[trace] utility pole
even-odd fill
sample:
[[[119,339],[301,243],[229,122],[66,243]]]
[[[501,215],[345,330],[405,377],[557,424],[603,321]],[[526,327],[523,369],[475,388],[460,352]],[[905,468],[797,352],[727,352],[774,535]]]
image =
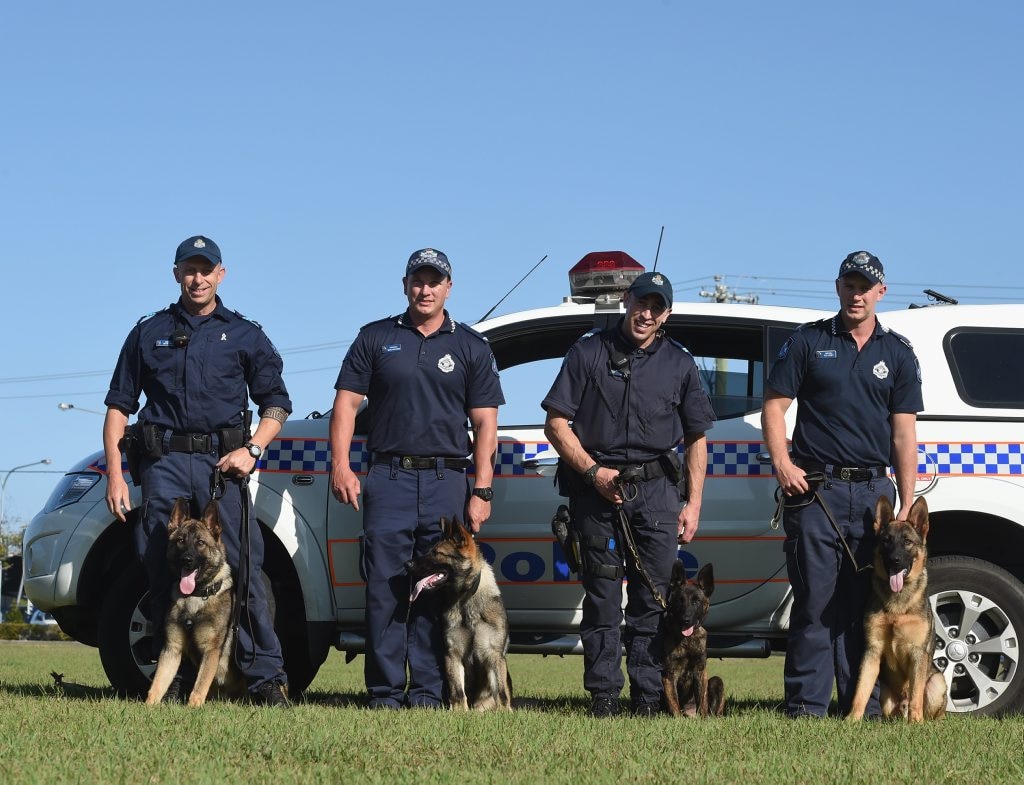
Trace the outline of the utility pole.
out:
[[[733,303],[757,304],[759,300],[756,294],[739,295],[724,284],[724,276],[720,275],[714,275],[715,286],[713,291],[700,290],[699,296],[711,299],[715,302],[722,303],[728,302]]]
[[[713,291],[707,291],[703,289],[698,293],[701,297],[711,299],[717,303],[733,303],[758,304],[758,296],[754,294],[739,295],[726,286],[722,275],[714,275],[715,285]],[[724,396],[729,393],[728,386],[728,358],[715,358],[715,369],[714,376],[709,385],[713,395]]]

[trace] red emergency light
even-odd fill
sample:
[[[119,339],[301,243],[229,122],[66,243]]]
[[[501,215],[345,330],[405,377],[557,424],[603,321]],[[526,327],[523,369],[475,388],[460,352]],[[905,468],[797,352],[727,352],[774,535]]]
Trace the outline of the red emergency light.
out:
[[[588,252],[569,272],[571,296],[596,299],[608,295],[615,295],[619,298],[628,288],[634,279],[645,272],[645,268],[628,254],[622,251]]]

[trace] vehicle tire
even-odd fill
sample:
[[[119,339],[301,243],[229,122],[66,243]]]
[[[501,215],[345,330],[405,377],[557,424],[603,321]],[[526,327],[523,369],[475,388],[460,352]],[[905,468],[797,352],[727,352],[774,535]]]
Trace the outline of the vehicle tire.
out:
[[[945,677],[949,691],[947,711],[995,716],[1024,710],[1024,670],[1019,642],[1024,632],[1024,585],[1007,571],[987,561],[967,556],[942,556],[929,560],[929,597],[935,620],[936,646],[934,662]]]
[[[121,697],[137,698],[146,695],[156,666],[152,653],[152,635],[147,581],[142,566],[132,562],[112,584],[103,601],[98,624],[98,644],[102,666],[113,687]]]
[[[114,581],[103,602],[98,625],[99,648],[102,667],[119,697],[143,698],[148,690],[157,665],[152,650],[152,630],[147,581],[142,566],[133,563]],[[294,696],[299,694],[309,685],[317,670],[310,667],[305,638],[292,629],[281,629],[284,620],[277,618],[278,633],[289,678],[290,693]],[[268,606],[273,619],[277,616],[276,609],[285,606],[278,585],[264,572],[262,576],[267,589]]]

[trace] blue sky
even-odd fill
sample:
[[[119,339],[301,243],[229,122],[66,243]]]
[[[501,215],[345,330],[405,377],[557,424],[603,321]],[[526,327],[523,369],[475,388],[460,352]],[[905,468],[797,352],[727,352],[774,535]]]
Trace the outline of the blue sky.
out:
[[[5,342],[0,398],[7,412],[0,471],[49,456],[59,471],[100,446],[100,409],[115,357],[132,323],[177,297],[170,267],[177,242],[196,232],[212,236],[222,248],[228,273],[221,290],[225,303],[260,321],[284,356],[296,416],[330,408],[337,366],[360,325],[401,309],[403,260],[416,248],[431,245],[447,251],[455,268],[451,312],[473,323],[546,253],[548,259],[502,306],[498,313],[555,304],[566,291],[566,270],[588,251],[622,249],[649,265],[665,226],[658,267],[675,282],[677,299],[696,300],[717,273],[738,293],[757,293],[762,303],[832,308],[834,271],[847,252],[866,247],[885,261],[890,287],[884,306],[903,309],[928,286],[968,302],[1024,301],[1020,262],[1024,121],[1019,79],[1024,70],[1024,5],[1007,0],[973,3],[914,0],[893,3],[609,1],[273,3],[251,2],[10,3],[1,8],[4,123],[0,126],[0,204],[4,289],[0,320]],[[40,508],[58,476],[22,470],[7,482],[7,513],[17,528]],[[59,412],[60,401],[73,402],[81,411]],[[543,390],[505,391],[541,398]]]

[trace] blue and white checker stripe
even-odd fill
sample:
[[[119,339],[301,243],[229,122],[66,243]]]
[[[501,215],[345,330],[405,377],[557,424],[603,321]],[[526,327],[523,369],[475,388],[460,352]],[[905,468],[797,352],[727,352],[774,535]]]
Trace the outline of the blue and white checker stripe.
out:
[[[923,474],[989,476],[1024,476],[1024,446],[1020,443],[961,443],[925,443],[919,446],[920,459],[917,471]],[[280,439],[273,442],[259,461],[258,468],[262,471],[292,473],[328,473],[330,468],[329,442],[325,439]],[[756,455],[767,450],[763,442],[708,441],[708,476],[717,478],[740,477],[769,477],[773,475],[772,466],[758,463]],[[547,442],[520,442],[500,440],[498,444],[495,475],[501,477],[536,476],[523,470],[522,462],[551,449]],[[349,458],[353,471],[365,474],[369,466],[370,457],[365,441],[353,441]]]
[[[919,446],[919,452],[924,452],[924,462],[919,464],[919,471],[923,473],[936,472],[939,476],[948,475],[978,475],[1021,476],[1024,472],[1022,465],[1024,454],[1021,443],[990,443],[925,443]]]

